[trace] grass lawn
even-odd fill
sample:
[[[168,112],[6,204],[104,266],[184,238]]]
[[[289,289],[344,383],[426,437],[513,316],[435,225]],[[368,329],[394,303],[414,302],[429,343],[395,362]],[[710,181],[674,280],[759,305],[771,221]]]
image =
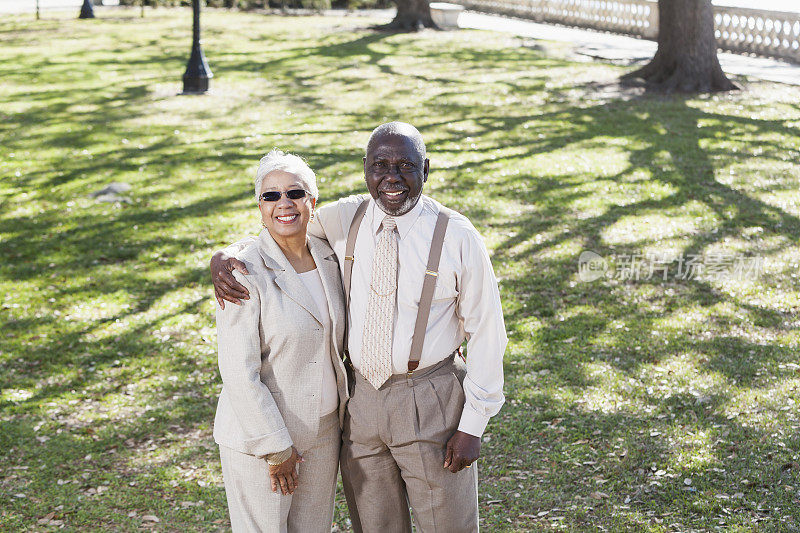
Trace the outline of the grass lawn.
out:
[[[135,10],[98,11],[98,20],[78,21],[75,13],[0,19],[0,487],[0,529],[215,531],[229,527],[220,468],[210,429],[220,385],[208,264],[211,251],[260,229],[250,181],[259,157],[274,146],[302,154],[317,172],[323,202],[363,190],[360,161],[369,130],[384,120],[401,119],[417,124],[428,142],[432,171],[427,194],[468,215],[486,238],[500,283],[510,342],[505,359],[507,404],[486,430],[480,463],[480,507],[484,531],[570,530],[643,531],[784,531],[800,529],[800,360],[800,243],[800,90],[757,82],[740,94],[694,97],[657,97],[615,92],[608,84],[623,68],[576,60],[562,45],[545,46],[498,34],[465,31],[394,35],[369,31],[370,20],[356,17],[282,17],[209,11],[204,15],[204,47],[214,74],[212,95],[177,96],[190,44],[190,10],[157,9],[141,20]],[[626,271],[630,259],[663,253],[701,261],[707,268],[681,279],[677,259],[666,272]],[[608,276],[586,283],[578,275],[578,258],[587,249],[609,259]],[[87,194],[113,181],[131,183],[130,204],[98,203]],[[744,276],[719,276],[713,266],[730,266],[732,253],[760,259]],[[336,526],[348,530],[342,496],[337,501]]]

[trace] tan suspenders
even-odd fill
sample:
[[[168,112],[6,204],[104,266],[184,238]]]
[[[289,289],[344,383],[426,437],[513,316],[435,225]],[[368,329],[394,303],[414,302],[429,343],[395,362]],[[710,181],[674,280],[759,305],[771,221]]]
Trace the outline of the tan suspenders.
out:
[[[345,356],[348,361],[350,358],[348,346],[349,342],[349,323],[350,293],[353,263],[354,263],[354,248],[358,230],[365,214],[369,198],[363,200],[358,207],[350,226],[346,242],[345,255],[345,261],[343,267],[343,285],[345,300],[345,323],[344,332]],[[349,369],[351,365],[347,365]]]
[[[434,231],[425,274],[412,341],[408,366],[409,375],[418,367],[422,352],[427,325],[437,277],[444,237],[449,220],[448,214],[443,209],[439,212]]]
[[[422,352],[428,319],[438,274],[438,269],[446,230],[449,220],[449,215],[443,207],[439,213],[434,231],[421,293],[408,364],[408,372],[409,376],[418,367]],[[346,304],[349,310],[352,272],[354,260],[354,250],[357,233],[368,206],[369,198],[366,198],[358,207],[354,218],[350,226],[346,243],[343,282]],[[345,343],[348,339],[348,331],[349,327],[346,320],[345,327]]]

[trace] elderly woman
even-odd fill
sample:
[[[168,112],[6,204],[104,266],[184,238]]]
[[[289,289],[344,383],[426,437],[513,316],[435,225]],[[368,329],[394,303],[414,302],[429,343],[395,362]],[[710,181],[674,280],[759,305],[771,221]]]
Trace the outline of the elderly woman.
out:
[[[238,532],[330,532],[340,445],[340,432],[347,392],[345,370],[341,359],[344,307],[340,275],[334,254],[325,242],[307,234],[307,226],[313,215],[318,194],[314,173],[299,157],[274,150],[261,159],[255,178],[255,190],[263,228],[258,238],[236,251],[235,256],[245,264],[248,275],[235,274],[237,280],[249,290],[250,298],[239,305],[218,306],[216,315],[219,345],[219,363],[223,384],[215,419],[214,438],[219,445],[225,487],[233,531]]]

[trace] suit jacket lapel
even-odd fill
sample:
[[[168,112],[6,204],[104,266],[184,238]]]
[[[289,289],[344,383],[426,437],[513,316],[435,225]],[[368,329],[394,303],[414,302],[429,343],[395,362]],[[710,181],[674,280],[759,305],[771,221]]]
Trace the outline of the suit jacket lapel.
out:
[[[326,253],[328,250],[323,250],[314,237],[309,238],[309,247],[318,269],[327,300],[332,324],[333,344],[338,356],[339,348],[336,341],[343,333],[344,308],[341,302],[341,276],[338,263],[334,252]]]
[[[266,267],[276,271],[275,283],[289,297],[310,313],[319,323],[323,324],[320,312],[313,298],[300,278],[268,231],[264,228],[259,235],[259,248]]]

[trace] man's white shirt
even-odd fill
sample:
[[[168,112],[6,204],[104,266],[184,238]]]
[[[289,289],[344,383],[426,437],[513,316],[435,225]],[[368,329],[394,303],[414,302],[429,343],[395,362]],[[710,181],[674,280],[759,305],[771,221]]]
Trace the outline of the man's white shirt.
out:
[[[442,361],[467,340],[467,374],[464,381],[465,405],[458,429],[472,435],[481,436],[491,416],[497,414],[504,402],[503,387],[503,358],[507,340],[497,283],[486,247],[480,235],[466,217],[454,212],[447,228],[431,310],[418,371]],[[395,315],[392,350],[393,374],[406,374],[420,296],[434,229],[441,204],[423,195],[418,203],[409,213],[395,218],[398,234],[397,308]],[[369,298],[372,262],[385,214],[371,197],[355,243],[350,302],[348,309],[350,323],[348,347],[353,366],[359,370],[361,360],[362,334]],[[309,233],[327,239],[337,256],[340,265],[344,265],[346,239],[355,211],[365,196],[351,196],[321,207],[309,227]]]
[[[431,310],[418,371],[438,363],[450,355],[467,339],[467,372],[464,382],[465,403],[458,430],[481,437],[490,418],[498,413],[504,402],[503,387],[503,358],[507,340],[497,282],[483,239],[466,217],[452,211],[445,237]],[[395,315],[392,350],[393,374],[406,374],[420,296],[434,229],[441,204],[423,195],[415,207],[407,214],[396,217],[398,236],[397,307]],[[385,215],[371,197],[355,243],[350,302],[348,307],[349,331],[348,348],[353,365],[358,371],[361,358],[362,335],[368,304],[373,256]],[[344,265],[346,240],[351,222],[360,203],[367,196],[350,196],[321,207],[307,229],[311,235],[327,239],[340,264]],[[232,255],[252,238],[247,238],[227,248],[226,253]]]

